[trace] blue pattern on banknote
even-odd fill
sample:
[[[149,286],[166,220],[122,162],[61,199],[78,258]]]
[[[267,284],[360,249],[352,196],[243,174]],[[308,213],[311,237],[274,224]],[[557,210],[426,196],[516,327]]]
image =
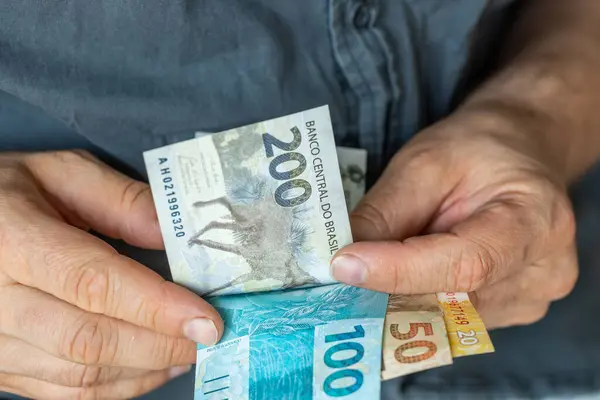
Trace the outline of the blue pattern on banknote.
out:
[[[272,293],[261,293],[219,297],[208,299],[224,317],[226,328],[222,343],[242,337],[250,337],[249,364],[249,388],[230,388],[228,395],[234,392],[240,393],[239,397],[207,397],[202,382],[198,382],[195,399],[287,399],[291,400],[313,399],[313,377],[315,365],[321,365],[324,360],[314,360],[315,344],[315,327],[351,319],[354,323],[363,319],[368,327],[365,339],[370,343],[379,344],[381,340],[381,327],[387,304],[387,295],[344,285],[339,284],[307,289],[297,289]],[[374,346],[377,350],[361,361],[362,368],[378,379],[381,360],[380,347]],[[370,384],[360,389],[358,393],[376,397],[379,386]],[[222,350],[215,350],[222,365],[228,363],[221,355]],[[209,349],[199,345],[199,359],[203,358],[202,354]],[[320,394],[319,398],[335,398]],[[323,388],[314,388],[318,393]],[[220,364],[219,369],[227,368]]]
[[[223,342],[200,354],[197,360],[195,388],[202,393],[203,399],[220,400],[224,398],[246,400],[248,399],[249,371],[249,338],[245,336],[227,342]]]

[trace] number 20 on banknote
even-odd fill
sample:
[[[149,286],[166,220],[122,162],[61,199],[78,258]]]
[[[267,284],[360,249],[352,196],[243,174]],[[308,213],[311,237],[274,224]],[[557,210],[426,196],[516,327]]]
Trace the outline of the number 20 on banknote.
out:
[[[494,348],[484,324],[466,293],[443,292],[437,294],[438,301],[446,317],[446,322],[449,340],[451,344],[452,352],[452,357],[457,357],[494,352]]]

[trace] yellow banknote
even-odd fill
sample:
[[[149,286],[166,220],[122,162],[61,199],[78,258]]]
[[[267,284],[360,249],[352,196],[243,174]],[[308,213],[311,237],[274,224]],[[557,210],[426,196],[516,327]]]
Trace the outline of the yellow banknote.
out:
[[[437,293],[437,299],[443,311],[447,332],[451,347],[453,357],[457,357],[494,352],[494,347],[484,324],[466,293],[445,292],[441,293]]]
[[[420,295],[412,296],[390,295],[384,324],[382,380],[386,380],[416,372],[453,363],[442,312],[434,295]]]

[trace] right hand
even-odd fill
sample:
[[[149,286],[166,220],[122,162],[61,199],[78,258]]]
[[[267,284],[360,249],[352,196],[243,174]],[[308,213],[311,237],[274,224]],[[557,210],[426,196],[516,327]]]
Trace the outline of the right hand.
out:
[[[151,270],[118,253],[105,242],[88,233],[89,229],[143,248],[161,249],[163,245],[149,186],[126,177],[84,152],[64,152],[0,154],[0,389],[28,397],[50,399],[83,398],[121,399],[139,396],[186,372],[195,361],[195,341],[211,346],[221,338],[223,323],[215,309],[191,292],[162,278]]]

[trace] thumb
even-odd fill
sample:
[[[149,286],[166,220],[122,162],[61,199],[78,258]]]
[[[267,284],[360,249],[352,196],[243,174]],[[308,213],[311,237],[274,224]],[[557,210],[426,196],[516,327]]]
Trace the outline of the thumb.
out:
[[[428,141],[417,140],[400,150],[392,160],[380,178],[360,202],[350,216],[353,237],[356,241],[401,240],[417,235],[423,231],[441,205],[447,195],[455,185],[454,181],[448,173],[450,169],[445,167],[447,163]]]
[[[147,184],[130,178],[109,167],[85,151],[61,151],[57,152],[36,153],[26,157],[25,163],[44,191],[63,208],[74,214],[97,232],[113,238],[121,239],[132,245],[159,250],[164,246],[150,189]]]
[[[332,273],[337,280],[348,284],[390,293],[417,294],[447,291],[472,292],[485,283],[494,283],[506,277],[516,269],[529,264],[543,254],[543,246],[531,239],[546,236],[549,229],[547,224],[540,223],[540,216],[530,212],[527,205],[503,202],[488,205],[451,228],[449,232],[413,237],[403,241],[366,242],[352,244],[338,251],[332,262]]]

